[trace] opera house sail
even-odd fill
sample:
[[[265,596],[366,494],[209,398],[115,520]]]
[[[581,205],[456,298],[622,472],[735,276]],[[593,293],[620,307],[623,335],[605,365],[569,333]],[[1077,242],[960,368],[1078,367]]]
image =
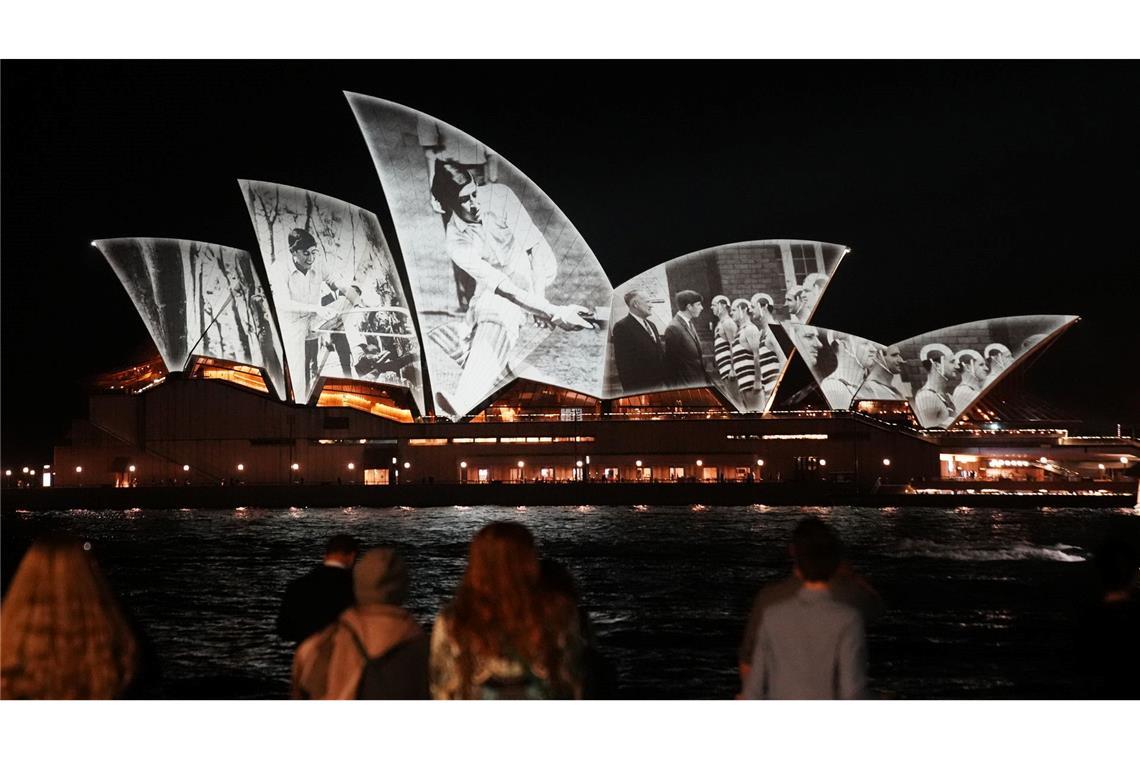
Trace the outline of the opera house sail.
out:
[[[240,183],[259,246],[283,339],[293,400],[300,405],[309,403],[322,378],[334,378],[407,388],[421,412],[424,406],[420,348],[410,307],[391,252],[374,213],[340,200],[295,187],[244,180]]]
[[[860,401],[907,401],[921,427],[929,428],[949,428],[973,407],[1003,376],[1043,348],[1079,319],[1069,315],[1031,315],[988,319],[942,328],[887,345],[842,332],[809,325],[794,326],[788,333],[832,409],[849,409]]]
[[[375,164],[394,222],[419,317],[437,414],[457,420],[516,378],[527,378],[598,397],[602,395],[607,320],[612,290],[605,272],[577,230],[546,194],[513,165],[478,140],[433,117],[388,101],[351,93],[347,95]]]
[[[122,238],[93,241],[93,245],[103,254],[127,292],[151,336],[169,372],[184,372],[195,355],[260,369],[279,398],[286,399],[281,343],[265,294],[248,252],[214,244],[193,241],[153,238]]]
[[[660,264],[615,288],[611,307],[612,323],[607,356],[604,394],[606,398],[713,386],[740,412],[762,412],[770,409],[789,356],[786,326],[808,322],[847,249],[841,245],[799,240],[764,240],[724,245],[687,254]]]

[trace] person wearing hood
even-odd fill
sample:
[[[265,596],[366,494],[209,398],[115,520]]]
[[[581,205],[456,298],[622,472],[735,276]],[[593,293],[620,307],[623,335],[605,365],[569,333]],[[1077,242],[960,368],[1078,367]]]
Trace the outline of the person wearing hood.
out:
[[[423,629],[402,606],[407,597],[408,579],[406,567],[396,552],[388,547],[368,550],[353,567],[353,588],[355,603],[341,614],[337,620],[301,643],[293,658],[293,698],[310,699],[394,698],[411,699],[428,698],[428,665],[429,641]]]

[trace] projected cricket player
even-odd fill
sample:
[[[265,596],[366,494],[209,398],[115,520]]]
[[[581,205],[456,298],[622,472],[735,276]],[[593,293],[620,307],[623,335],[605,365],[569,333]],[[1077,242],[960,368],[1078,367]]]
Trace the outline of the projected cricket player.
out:
[[[469,171],[453,162],[437,161],[430,191],[446,213],[446,250],[453,263],[473,278],[476,284],[466,316],[469,332],[464,336],[454,335],[451,346],[444,349],[464,367],[453,392],[437,391],[435,401],[440,411],[454,417],[471,409],[485,397],[511,360],[525,320],[529,315],[542,325],[567,330],[592,329],[593,325],[582,317],[591,311],[577,304],[555,305],[546,298],[546,290],[554,284],[558,274],[558,263],[551,248],[512,189],[500,184],[477,185]]]
[[[335,318],[340,308],[336,299],[343,298],[350,305],[356,305],[360,298],[360,287],[351,282],[342,280],[325,267],[323,257],[318,255],[318,243],[311,233],[300,227],[289,232],[288,245],[291,257],[284,265],[280,274],[283,287],[277,289],[277,303],[282,319],[282,334],[287,347],[294,351],[302,344],[304,353],[304,390],[306,394],[320,371],[318,326]],[[349,348],[342,335],[338,335],[335,347],[344,364]]]

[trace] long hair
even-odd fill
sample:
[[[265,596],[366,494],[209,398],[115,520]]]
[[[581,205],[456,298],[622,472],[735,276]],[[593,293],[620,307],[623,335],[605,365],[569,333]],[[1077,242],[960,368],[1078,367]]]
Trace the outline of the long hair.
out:
[[[67,537],[53,537],[36,541],[24,556],[4,600],[0,623],[4,632],[0,644],[0,692],[5,699],[108,699],[120,696],[135,677],[139,658],[139,646],[115,596],[86,544]]]
[[[470,684],[478,661],[496,658],[517,658],[525,662],[535,674],[547,678],[556,688],[564,686],[563,638],[574,621],[572,604],[560,596],[544,593],[540,587],[540,564],[533,537],[528,529],[516,523],[496,522],[486,526],[477,533],[470,545],[468,566],[450,609],[450,629],[459,650],[459,667],[463,683]]]

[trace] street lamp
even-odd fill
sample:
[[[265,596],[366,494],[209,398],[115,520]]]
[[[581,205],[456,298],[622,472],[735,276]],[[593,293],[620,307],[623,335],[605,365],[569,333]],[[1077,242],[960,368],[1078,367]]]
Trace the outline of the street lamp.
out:
[[[758,467],[763,467],[764,465],[764,460],[762,459],[757,459],[756,463]]]
[[[294,471],[298,471],[300,467],[299,463],[292,463],[290,468]]]
[[[525,467],[525,463],[522,459],[517,462],[517,466],[520,470],[521,469]]]
[[[404,461],[403,465],[405,469],[410,469],[411,465],[412,464],[408,461]]]
[[[347,469],[351,471],[355,469],[355,465],[352,461],[347,464]]]
[[[1121,464],[1127,464],[1128,460],[1127,456],[1120,456],[1119,460]]]
[[[639,468],[641,468],[643,463],[642,464],[642,460],[639,459],[635,461],[635,466]]]
[[[884,458],[882,461],[883,465],[889,467],[891,464],[891,460],[888,458]]]
[[[184,472],[188,472],[190,470],[190,466],[188,465],[183,465],[183,468],[182,468]]]
[[[244,471],[244,464],[240,463],[236,466],[237,471],[241,472]]]
[[[827,463],[826,459],[820,459],[818,464],[822,467],[827,465]]]
[[[83,469],[82,466],[76,466],[74,471],[78,474],[82,473]]]
[[[132,473],[136,472],[136,466],[132,464],[128,466],[128,471]]]
[[[703,460],[699,459],[697,459],[696,462],[696,464],[698,467],[703,466]]]

